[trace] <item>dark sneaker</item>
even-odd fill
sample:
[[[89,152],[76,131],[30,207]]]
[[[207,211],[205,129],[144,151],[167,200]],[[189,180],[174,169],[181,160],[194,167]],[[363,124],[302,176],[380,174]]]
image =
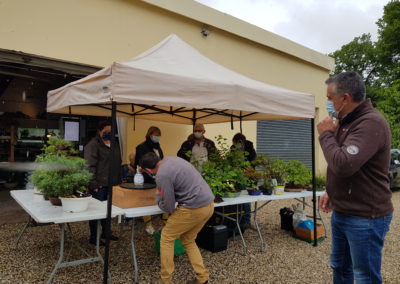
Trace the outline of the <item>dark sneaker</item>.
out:
[[[120,239],[116,236],[112,235],[110,236],[110,240],[114,241],[118,241]],[[106,239],[105,235],[102,234],[101,237],[101,239],[105,240]]]

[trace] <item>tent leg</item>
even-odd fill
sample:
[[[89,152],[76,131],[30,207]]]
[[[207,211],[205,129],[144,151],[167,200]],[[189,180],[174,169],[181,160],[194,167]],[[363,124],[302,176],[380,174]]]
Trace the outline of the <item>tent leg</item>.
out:
[[[106,237],[104,257],[103,283],[104,284],[109,283],[108,277],[109,259],[109,249],[111,230],[110,228],[111,224],[111,219],[112,197],[112,179],[113,173],[115,169],[112,168],[114,157],[113,153],[114,153],[113,149],[114,149],[116,143],[115,139],[116,127],[116,103],[114,100],[112,103],[112,116],[111,114],[112,122],[112,129],[111,133],[112,137],[111,140],[110,163],[108,181],[108,188],[107,209],[107,213],[105,231]]]
[[[315,118],[311,119],[311,120],[312,146],[312,183],[313,195],[312,199],[313,205],[313,212],[314,232],[314,242],[313,246],[317,246],[318,241],[317,238],[317,216],[316,209],[317,211],[316,205],[317,207],[316,200],[316,194],[315,175],[315,126]]]

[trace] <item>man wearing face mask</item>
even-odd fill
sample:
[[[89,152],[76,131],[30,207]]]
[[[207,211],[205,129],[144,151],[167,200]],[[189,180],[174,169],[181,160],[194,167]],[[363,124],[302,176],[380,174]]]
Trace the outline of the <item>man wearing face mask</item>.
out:
[[[333,117],[327,117],[317,125],[319,135],[319,141],[328,164],[327,175],[327,193],[321,197],[319,206],[325,212],[333,211],[331,219],[332,233],[332,247],[330,261],[333,272],[333,283],[382,283],[381,270],[381,259],[385,236],[389,230],[393,209],[388,174],[390,158],[390,149],[391,141],[390,130],[385,119],[378,111],[374,109],[370,100],[365,98],[365,86],[360,75],[354,72],[345,72],[329,78],[326,82],[327,86],[328,112]]]
[[[192,163],[196,162],[201,163],[208,161],[208,158],[211,154],[216,152],[216,148],[214,142],[204,137],[205,129],[203,124],[196,124],[193,129],[193,135],[190,135],[186,141],[182,144],[177,154],[177,156],[186,160]],[[187,154],[191,152],[191,156]]]
[[[88,164],[89,169],[93,176],[89,184],[89,190],[92,197],[104,202],[108,198],[109,168],[110,166],[116,170],[111,178],[112,186],[120,184],[121,180],[121,175],[120,171],[121,165],[121,156],[118,143],[115,143],[115,147],[112,151],[110,147],[111,143],[111,123],[108,121],[103,121],[99,123],[97,135],[84,147],[84,157]],[[89,242],[94,245],[96,244],[97,224],[97,220],[89,220],[90,234],[90,238]],[[101,238],[105,238],[105,222],[104,218],[101,222],[103,230]],[[117,240],[118,238],[112,235],[111,236],[110,240]],[[111,166],[111,154],[113,157],[113,163]],[[99,244],[104,245],[102,241]]]

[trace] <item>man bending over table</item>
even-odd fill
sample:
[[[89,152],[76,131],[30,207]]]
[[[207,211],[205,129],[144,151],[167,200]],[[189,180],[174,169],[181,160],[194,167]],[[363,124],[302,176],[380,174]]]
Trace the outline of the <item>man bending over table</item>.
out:
[[[155,180],[158,188],[158,205],[160,209],[168,213],[172,214],[167,221],[161,233],[160,248],[161,269],[160,278],[153,279],[152,283],[166,284],[171,283],[174,266],[174,241],[179,238],[186,251],[192,266],[196,274],[196,278],[186,282],[194,284],[207,283],[209,278],[209,272],[204,266],[202,257],[195,241],[198,233],[212,215],[214,210],[214,196],[210,188],[201,175],[190,163],[178,157],[167,157],[162,160],[154,153],[151,152],[144,155],[139,164],[141,168],[151,175],[155,176]]]

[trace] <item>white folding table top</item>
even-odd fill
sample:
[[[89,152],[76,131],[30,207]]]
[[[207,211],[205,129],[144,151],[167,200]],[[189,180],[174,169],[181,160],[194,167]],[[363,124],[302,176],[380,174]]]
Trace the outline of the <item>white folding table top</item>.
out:
[[[300,192],[285,192],[281,195],[260,195],[254,196],[248,195],[247,191],[242,191],[240,197],[228,198],[223,198],[224,201],[220,203],[215,203],[214,206],[217,207],[247,203],[262,201],[289,199],[312,197],[313,192],[304,190]],[[149,206],[133,208],[120,209],[124,211],[126,217],[131,217],[129,218],[161,214],[161,213],[165,213],[156,205]],[[326,192],[324,191],[322,192],[318,191],[315,195],[320,196]]]
[[[54,206],[48,201],[44,200],[43,195],[35,194],[33,190],[14,190],[10,191],[11,195],[24,210],[38,223],[65,223],[101,219],[105,219],[107,214],[107,201],[103,201],[103,202],[93,198],[89,201],[89,205],[87,210],[83,212],[75,213],[64,212],[61,206]],[[112,212],[110,216],[115,217],[119,215],[124,215],[124,211],[120,208],[112,205]]]

